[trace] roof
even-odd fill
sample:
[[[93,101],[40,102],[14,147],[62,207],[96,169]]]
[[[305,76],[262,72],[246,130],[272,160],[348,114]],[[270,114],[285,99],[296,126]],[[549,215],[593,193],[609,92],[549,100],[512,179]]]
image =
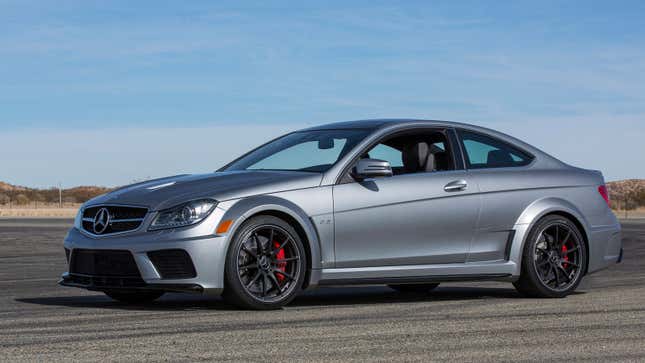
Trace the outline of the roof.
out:
[[[341,129],[363,129],[374,130],[389,126],[396,124],[406,124],[408,123],[413,124],[426,123],[429,125],[456,126],[467,126],[462,123],[434,120],[406,119],[370,119],[368,120],[361,120],[337,122],[307,128],[306,130],[318,130]]]
[[[416,125],[426,125],[429,127],[448,127],[461,128],[476,132],[483,133],[497,138],[514,145],[534,155],[540,155],[539,159],[562,165],[561,161],[528,144],[523,141],[498,131],[483,127],[466,123],[438,120],[404,119],[373,119],[371,120],[362,120],[339,122],[331,123],[309,128],[301,131],[320,130],[343,129],[364,129],[376,132],[378,130],[395,126]]]

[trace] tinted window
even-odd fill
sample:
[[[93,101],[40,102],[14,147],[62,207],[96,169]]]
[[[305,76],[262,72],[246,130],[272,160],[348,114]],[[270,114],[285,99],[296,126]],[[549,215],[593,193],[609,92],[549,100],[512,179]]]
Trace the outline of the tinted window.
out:
[[[399,168],[403,167],[402,155],[401,151],[389,146],[383,144],[379,144],[370,150],[368,154],[369,158],[375,159],[384,160],[389,162],[393,168]]]
[[[452,154],[446,147],[447,143],[446,137],[443,132],[437,131],[425,131],[410,132],[397,136],[387,138],[369,150],[363,157],[388,161],[392,167],[394,175],[398,175],[423,172],[429,172],[450,170],[454,169]]]
[[[281,170],[315,172],[322,172],[326,171],[349,151],[370,132],[366,130],[316,130],[291,133],[269,143],[245,155],[228,166],[223,170]]]
[[[481,134],[464,131],[459,132],[464,148],[468,167],[472,169],[485,168],[511,167],[527,165],[531,162],[532,158],[531,156],[506,143],[490,137]]]

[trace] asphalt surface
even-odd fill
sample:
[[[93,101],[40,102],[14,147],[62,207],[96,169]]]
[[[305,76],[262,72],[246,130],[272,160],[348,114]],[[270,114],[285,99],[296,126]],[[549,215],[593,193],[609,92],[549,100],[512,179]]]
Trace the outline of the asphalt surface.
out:
[[[248,361],[421,361],[446,360],[469,361],[515,361],[534,360],[645,361],[645,221],[624,222],[625,259],[623,263],[587,277],[578,293],[565,299],[526,299],[517,295],[510,284],[485,282],[444,284],[428,295],[401,295],[385,287],[351,287],[318,289],[304,294],[283,310],[267,312],[238,311],[216,298],[171,294],[150,305],[128,306],[114,302],[98,293],[56,286],[57,278],[66,269],[62,241],[70,222],[65,220],[0,220],[0,361],[29,360],[87,360]]]

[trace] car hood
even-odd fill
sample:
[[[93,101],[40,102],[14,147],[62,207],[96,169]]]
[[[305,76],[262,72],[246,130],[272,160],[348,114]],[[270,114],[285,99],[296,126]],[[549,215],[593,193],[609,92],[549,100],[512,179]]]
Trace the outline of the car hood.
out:
[[[85,206],[101,204],[116,204],[142,206],[147,207],[151,210],[160,210],[172,207],[183,202],[201,198],[211,198],[221,201],[262,194],[319,186],[323,175],[316,173],[295,172],[283,171],[229,171],[195,175],[180,175],[152,180],[123,187],[95,198],[87,202]]]

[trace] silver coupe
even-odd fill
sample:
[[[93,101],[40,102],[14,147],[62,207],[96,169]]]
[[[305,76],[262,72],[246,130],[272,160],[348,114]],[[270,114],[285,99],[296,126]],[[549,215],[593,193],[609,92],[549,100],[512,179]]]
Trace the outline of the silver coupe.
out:
[[[324,285],[383,284],[402,292],[427,292],[446,281],[494,280],[511,282],[522,295],[534,297],[563,297],[573,292],[585,276],[622,260],[620,225],[610,208],[603,175],[598,171],[575,168],[513,137],[482,127],[452,122],[390,119],[341,122],[292,132],[256,148],[213,173],[198,175],[179,175],[126,186],[90,200],[82,206],[64,242],[69,268],[60,281],[62,285],[100,291],[121,302],[136,303],[155,300],[168,291],[220,295],[236,306],[254,309],[275,309],[289,303],[300,291]]]

